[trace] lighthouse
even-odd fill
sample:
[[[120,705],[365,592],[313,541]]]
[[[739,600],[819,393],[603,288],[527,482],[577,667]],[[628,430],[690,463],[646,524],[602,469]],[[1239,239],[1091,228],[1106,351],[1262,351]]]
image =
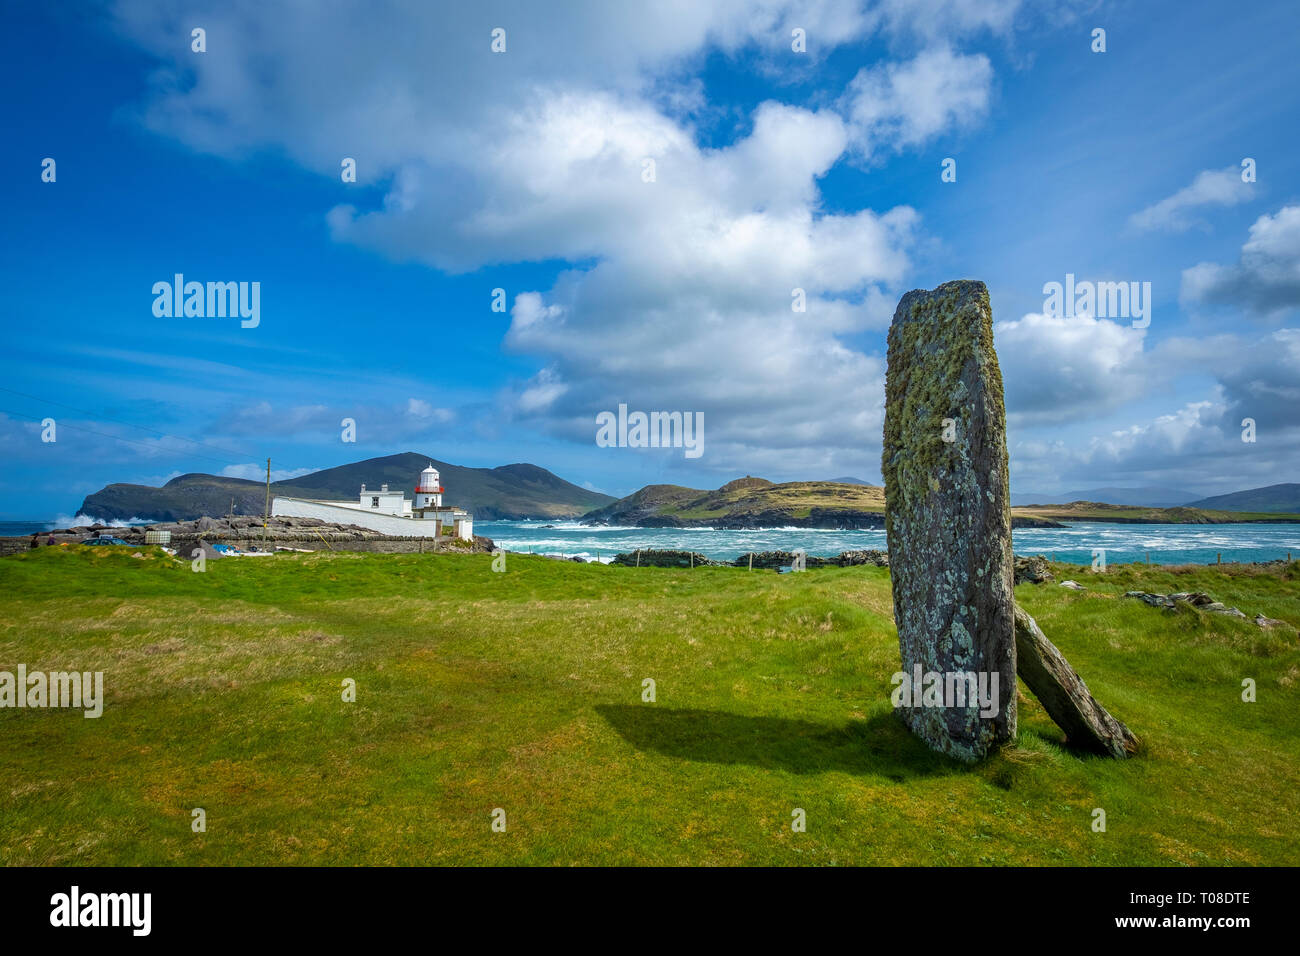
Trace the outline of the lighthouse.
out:
[[[308,517],[345,524],[354,524],[398,537],[423,537],[438,538],[448,532],[461,541],[473,541],[473,515],[461,508],[443,505],[439,471],[430,463],[421,473],[415,489],[414,501],[405,498],[404,493],[385,484],[377,492],[363,484],[358,498],[352,501],[304,499],[276,496],[272,503],[272,514],[280,516]]]
[[[415,490],[414,510],[418,511],[427,508],[442,508],[442,490],[439,473],[430,462],[427,468],[422,471]]]

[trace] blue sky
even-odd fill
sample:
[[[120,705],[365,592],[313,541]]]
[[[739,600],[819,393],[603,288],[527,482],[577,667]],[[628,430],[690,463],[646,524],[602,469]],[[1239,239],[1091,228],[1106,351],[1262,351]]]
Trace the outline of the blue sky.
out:
[[[713,4],[383,5],[120,3],[13,14],[0,40],[5,108],[4,382],[0,385],[0,515],[21,518],[72,514],[84,496],[115,480],[155,484],[194,470],[254,477],[270,455],[277,477],[410,449],[471,467],[529,461],[614,495],[657,481],[711,488],[742,473],[786,480],[852,475],[878,482],[886,328],[900,295],[959,277],[988,282],[1008,401],[1013,492],[1152,484],[1211,494],[1295,479],[1300,472],[1300,91],[1293,54],[1300,18],[1293,3],[1026,4],[1015,0],[805,4],[732,0]],[[596,414],[628,408],[704,413],[705,452],[596,447]],[[152,285],[179,272],[191,280],[260,282],[261,320],[154,316]],[[1082,280],[1151,283],[1150,327],[1137,330],[1126,316],[1045,316],[1043,286],[1070,273]],[[357,183],[340,180],[341,158],[357,160]],[[506,289],[507,313],[491,311],[492,289]],[[56,419],[57,442],[40,441],[44,417]],[[357,420],[356,443],[342,442],[342,418]],[[807,312],[791,311],[792,288],[806,290]],[[493,28],[506,29],[506,52],[490,51]],[[191,51],[192,28],[206,30],[206,52]],[[1242,418],[1256,420],[1256,442],[1241,441]],[[943,159],[956,160],[957,182],[941,182]],[[1258,180],[1242,183],[1239,164],[1253,158]],[[805,30],[807,53],[791,50],[792,29]],[[55,182],[40,178],[45,157],[56,160]],[[1091,51],[1097,27],[1106,30],[1106,52]],[[643,182],[644,158],[655,159],[655,182]]]

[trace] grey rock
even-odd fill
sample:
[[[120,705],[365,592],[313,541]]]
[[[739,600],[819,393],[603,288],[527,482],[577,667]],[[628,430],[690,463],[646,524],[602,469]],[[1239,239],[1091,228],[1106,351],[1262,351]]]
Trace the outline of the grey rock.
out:
[[[841,566],[871,565],[881,567],[889,567],[889,556],[887,551],[872,549],[843,551],[835,561]]]
[[[1059,586],[1069,589],[1079,591],[1087,590],[1088,589],[1072,580],[1066,580],[1061,582]]]
[[[1175,609],[1175,602],[1168,596],[1139,591],[1127,591],[1123,596],[1127,598],[1136,598],[1153,607],[1171,610]]]
[[[1054,576],[1049,567],[1046,558],[1041,555],[1014,558],[1014,584],[1018,585],[1025,582],[1037,584],[1054,580]]]
[[[900,302],[889,331],[882,469],[885,481],[887,533],[895,614],[903,668],[905,672],[985,674],[990,687],[995,674],[1000,690],[995,714],[982,718],[977,700],[937,707],[914,703],[898,708],[909,728],[935,750],[966,760],[977,760],[1016,734],[1016,672],[1012,552],[1002,379],[993,345],[991,311],[986,286],[978,281],[955,281],[931,291],[910,291]]]
[[[1082,679],[1028,613],[1018,606],[1015,611],[1018,673],[1057,725],[1065,731],[1068,744],[1122,760],[1137,751],[1139,742],[1126,725],[1112,716],[1092,695]]]
[[[1282,628],[1289,630],[1294,634],[1300,637],[1300,632],[1284,621],[1267,617],[1260,613],[1254,619],[1254,623],[1258,626],[1265,629]]]

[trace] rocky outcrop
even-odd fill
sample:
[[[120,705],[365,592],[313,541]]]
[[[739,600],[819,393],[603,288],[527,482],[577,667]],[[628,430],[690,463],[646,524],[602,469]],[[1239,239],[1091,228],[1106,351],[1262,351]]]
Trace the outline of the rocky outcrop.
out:
[[[645,550],[617,554],[610,563],[626,566],[641,567],[693,567],[726,566],[770,570],[793,567],[797,554],[792,551],[747,552],[728,562],[711,559],[701,553],[682,550]],[[805,568],[872,566],[887,567],[889,563],[888,554],[881,550],[865,549],[842,552],[836,557],[804,556]]]
[[[1038,584],[1053,580],[1054,576],[1045,557],[1041,555],[1022,557],[1014,557],[1014,584],[1018,585],[1026,582]]]
[[[1300,631],[1298,631],[1286,622],[1278,619],[1269,618],[1260,613],[1253,620],[1256,625],[1262,628],[1267,629],[1279,628],[1294,633],[1300,638]]]
[[[1237,608],[1227,606],[1203,592],[1177,592],[1169,594],[1160,594],[1134,590],[1125,592],[1124,597],[1137,599],[1150,606],[1169,611],[1175,611],[1180,603],[1208,612],[1246,620],[1249,616]],[[1280,627],[1293,631],[1297,630],[1286,622],[1266,617],[1258,613],[1252,621],[1261,628],[1271,628]]]
[[[631,552],[617,554],[611,561],[611,564],[634,567],[659,567],[680,568],[718,566],[725,563],[712,560],[701,553],[683,550],[666,550],[644,549]]]

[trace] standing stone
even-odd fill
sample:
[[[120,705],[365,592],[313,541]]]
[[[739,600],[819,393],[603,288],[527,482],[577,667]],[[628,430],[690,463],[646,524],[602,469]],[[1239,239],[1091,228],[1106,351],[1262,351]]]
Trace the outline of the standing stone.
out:
[[[997,697],[992,716],[981,716],[979,700],[959,702],[951,692],[938,700],[914,684],[910,701],[899,708],[910,729],[934,749],[964,760],[976,760],[1016,734],[1016,671],[1012,547],[1002,379],[993,345],[991,312],[986,285],[977,281],[953,281],[930,291],[910,291],[900,302],[889,331],[882,469],[886,496],[886,523],[895,614],[903,668],[908,676],[939,674],[945,689],[962,685],[957,675],[973,672]]]

